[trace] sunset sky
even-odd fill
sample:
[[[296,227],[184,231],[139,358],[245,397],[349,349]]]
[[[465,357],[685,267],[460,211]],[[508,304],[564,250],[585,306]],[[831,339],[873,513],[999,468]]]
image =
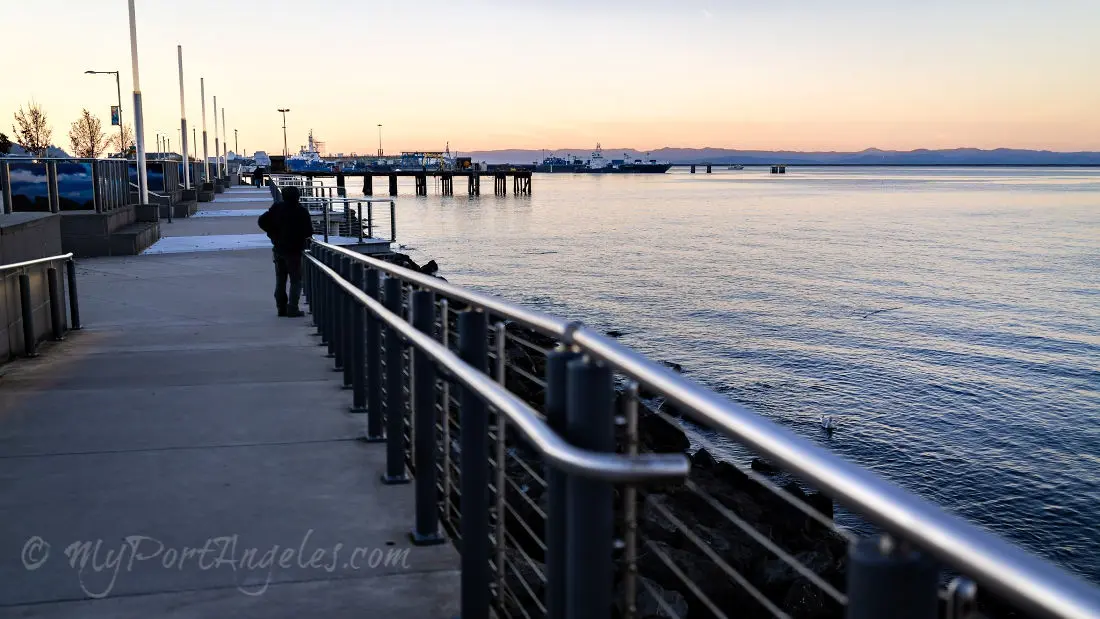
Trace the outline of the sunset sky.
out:
[[[241,149],[282,152],[281,107],[288,107],[289,147],[296,152],[311,127],[330,152],[373,152],[377,147],[377,123],[383,123],[385,151],[450,148],[463,151],[505,148],[629,147],[646,150],[664,146],[818,150],[945,148],[957,146],[1100,150],[1100,5],[1098,0],[873,0],[682,0],[434,1],[337,1],[137,0],[138,41],[147,141],[151,148],[156,130],[169,135],[178,151],[179,105],[176,45],[183,44],[188,121],[201,132],[199,77],[206,77],[209,137],[213,142],[212,94],[225,109],[229,128],[239,130]],[[11,135],[12,114],[31,98],[43,105],[52,120],[55,144],[68,148],[68,126],[86,106],[107,123],[116,97],[113,77],[83,75],[85,69],[122,71],[123,112],[130,123],[133,111],[126,0],[3,0],[0,11],[4,32],[0,130]]]

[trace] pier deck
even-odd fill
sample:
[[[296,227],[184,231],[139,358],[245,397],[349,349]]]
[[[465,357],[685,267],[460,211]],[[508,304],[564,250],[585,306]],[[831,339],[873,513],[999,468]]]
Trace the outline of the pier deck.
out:
[[[255,231],[255,216],[218,216],[164,223],[167,240],[207,237],[211,250],[83,260],[78,268],[85,329],[46,349],[41,357],[5,365],[0,371],[0,563],[0,615],[7,617],[383,617],[404,618],[447,617],[458,613],[458,556],[452,546],[412,547],[407,536],[413,520],[413,487],[381,485],[385,445],[361,443],[362,418],[347,412],[348,396],[303,319],[278,318],[274,311],[270,249],[233,250],[236,238]],[[213,211],[264,207],[271,202],[243,189],[228,191],[206,206]]]

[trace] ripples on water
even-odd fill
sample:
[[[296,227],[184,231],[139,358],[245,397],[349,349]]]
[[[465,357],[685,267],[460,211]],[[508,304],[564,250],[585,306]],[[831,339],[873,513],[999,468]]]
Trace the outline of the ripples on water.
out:
[[[436,258],[448,279],[603,327],[624,330],[623,342],[657,359],[680,361],[687,375],[929,499],[1100,582],[1100,403],[1100,170],[793,168],[784,177],[753,169],[692,175],[678,169],[660,177],[535,175],[532,197],[412,197],[412,185],[401,187],[399,237],[419,260]],[[840,427],[831,439],[821,435],[819,415],[834,415]]]

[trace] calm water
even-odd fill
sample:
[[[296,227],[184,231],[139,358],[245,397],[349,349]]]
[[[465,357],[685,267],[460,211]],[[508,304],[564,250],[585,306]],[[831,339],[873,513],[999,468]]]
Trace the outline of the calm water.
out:
[[[688,376],[827,446],[831,450],[1100,582],[1100,236],[1100,170],[842,169],[806,168],[778,176],[755,170],[639,177],[536,175],[531,198],[412,197],[411,178],[399,201],[399,237],[417,260],[437,259],[448,279],[626,334],[621,341],[656,358],[681,362]],[[817,425],[820,414],[834,415],[841,427],[830,439]]]

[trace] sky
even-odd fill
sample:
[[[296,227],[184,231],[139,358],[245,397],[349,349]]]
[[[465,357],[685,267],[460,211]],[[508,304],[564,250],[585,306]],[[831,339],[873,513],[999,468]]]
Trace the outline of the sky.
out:
[[[330,153],[374,153],[381,123],[384,150],[454,150],[591,148],[597,142],[613,148],[708,147],[771,150],[834,150],[997,147],[1100,151],[1100,1],[1096,0],[733,0],[381,1],[136,0],[137,38],[147,144],[152,148],[156,132],[170,136],[177,152],[180,111],[176,45],[183,45],[186,112],[190,126],[202,127],[199,78],[205,78],[210,149],[214,140],[213,95],[244,151],[282,152],[281,106],[286,108],[289,147],[295,153],[312,129]],[[65,149],[69,125],[85,106],[107,123],[117,98],[113,76],[84,75],[86,69],[121,72],[123,114],[132,123],[134,105],[126,0],[0,0],[0,24],[4,24],[0,81],[0,131],[10,134],[13,112],[32,99],[45,107],[54,129],[53,141]]]

